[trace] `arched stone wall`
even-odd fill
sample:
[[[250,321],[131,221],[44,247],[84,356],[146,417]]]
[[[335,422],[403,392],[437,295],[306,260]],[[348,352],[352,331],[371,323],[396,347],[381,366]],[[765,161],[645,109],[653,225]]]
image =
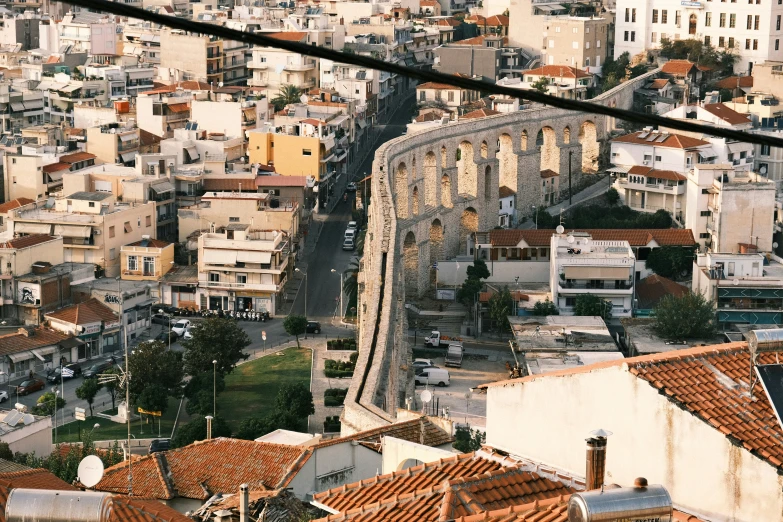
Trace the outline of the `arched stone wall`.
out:
[[[540,171],[547,170],[551,170],[559,174],[561,160],[559,147],[557,145],[557,135],[551,126],[545,126],[540,129],[537,139],[536,144],[540,152]]]
[[[434,263],[446,259],[443,254],[444,242],[444,230],[440,220],[436,218],[431,222],[429,235],[430,249],[429,266],[432,267]],[[434,284],[437,276],[435,270],[430,270],[430,284]]]
[[[508,134],[504,133],[499,138],[499,150],[498,154],[499,168],[499,187],[505,186],[516,192],[518,184],[518,158],[514,151],[512,137]]]
[[[418,216],[420,207],[420,197],[419,193],[418,186],[414,186],[412,193],[412,213],[414,216]]]
[[[397,166],[395,178],[395,191],[398,195],[396,200],[397,218],[404,219],[408,217],[408,171],[405,163],[402,162]]]
[[[419,292],[418,285],[418,247],[416,242],[416,238],[413,232],[408,232],[405,237],[402,250],[403,256],[405,279],[405,288],[406,294],[413,296],[418,296]]]
[[[434,207],[438,206],[438,191],[437,168],[436,157],[433,151],[428,151],[425,156],[423,165],[424,185],[424,203],[426,207]]]
[[[461,213],[459,228],[459,255],[467,255],[467,240],[469,235],[478,231],[479,227],[479,213],[472,207],[468,207]]]
[[[599,148],[600,146],[598,142],[596,126],[593,122],[588,120],[581,124],[579,134],[579,142],[582,147],[581,170],[585,173],[596,173],[598,168]]]
[[[457,190],[459,195],[464,195],[470,197],[476,197],[478,184],[477,167],[475,160],[473,144],[468,141],[462,141],[459,145],[458,151],[457,170],[458,168]]]

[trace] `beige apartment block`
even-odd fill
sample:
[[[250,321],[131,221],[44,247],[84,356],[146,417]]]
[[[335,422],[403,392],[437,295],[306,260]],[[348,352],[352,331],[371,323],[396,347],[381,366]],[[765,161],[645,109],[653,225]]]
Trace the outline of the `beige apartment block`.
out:
[[[578,17],[572,16],[545,17],[544,25],[542,53],[542,63],[549,65],[567,65],[579,68],[600,68],[606,60],[608,31],[608,21],[604,18]]]
[[[174,244],[146,237],[140,240],[121,247],[121,276],[123,280],[145,281],[157,281],[171,270],[174,263]]]
[[[138,204],[118,203],[112,194],[107,192],[79,192],[56,199],[53,207],[48,208],[45,200],[10,211],[8,219],[8,230],[13,230],[14,235],[47,234],[63,237],[64,262],[92,263],[104,267],[107,276],[119,276],[120,252],[122,246],[140,240],[145,236],[155,237],[156,232],[155,203]]]
[[[276,209],[270,206],[270,195],[265,193],[213,192],[207,192],[202,196],[200,204],[178,209],[179,233],[179,242],[185,242],[198,231],[215,229],[237,223],[248,224],[254,230],[279,230],[291,234],[298,234],[301,205],[294,202],[282,202]],[[189,249],[195,249],[196,245],[189,245]]]
[[[248,85],[263,88],[268,97],[274,97],[282,85],[292,85],[303,91],[318,86],[319,68],[317,59],[273,47],[254,47],[252,53],[252,60],[246,64],[252,76],[248,81]],[[264,35],[275,39],[303,43],[307,41],[308,33],[292,31],[279,33],[265,33]]]
[[[223,81],[223,41],[213,37],[198,35],[187,34],[183,32],[164,29],[161,33],[161,60],[160,67],[180,71],[184,76],[179,80],[194,80],[217,84]]]
[[[87,152],[93,154],[100,160],[107,163],[115,163],[128,164],[135,161],[135,157],[139,150],[140,139],[139,130],[130,126],[123,126],[116,123],[86,129],[87,145]]]

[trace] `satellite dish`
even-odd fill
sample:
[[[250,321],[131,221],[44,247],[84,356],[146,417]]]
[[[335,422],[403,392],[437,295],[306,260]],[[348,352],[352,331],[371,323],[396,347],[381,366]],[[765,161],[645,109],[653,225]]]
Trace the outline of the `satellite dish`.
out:
[[[766,175],[767,173],[767,169],[766,165],[762,165],[759,170],[759,171],[762,175]]]
[[[732,283],[735,287],[736,286],[739,284],[739,280],[736,278],[735,277],[732,281]]]
[[[777,249],[778,245],[778,243],[777,242],[773,242],[772,247],[773,245],[773,248]]]
[[[308,97],[304,94],[302,94],[299,99],[301,103],[306,104],[308,101]]]
[[[558,225],[556,229],[556,231],[559,235],[560,234],[564,233],[564,227],[562,225]]]
[[[420,397],[423,403],[429,403],[432,399],[432,394],[429,390],[425,390],[421,393]]]
[[[567,238],[567,242],[570,244],[573,244],[575,242],[575,238],[571,235],[570,234]]]
[[[102,479],[104,472],[104,467],[100,458],[95,455],[90,455],[81,460],[78,467],[77,474],[78,481],[88,488],[95,486]]]
[[[218,85],[219,88],[222,88],[224,84],[223,82],[219,82]]]

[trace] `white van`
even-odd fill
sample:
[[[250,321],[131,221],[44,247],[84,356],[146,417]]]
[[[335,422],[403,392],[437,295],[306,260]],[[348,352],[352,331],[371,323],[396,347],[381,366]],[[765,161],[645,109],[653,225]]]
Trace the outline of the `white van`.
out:
[[[350,229],[350,228],[346,230],[344,234],[344,238],[346,239],[350,238],[351,239],[355,239],[356,235],[356,229]]]
[[[423,368],[415,374],[415,385],[426,384],[435,385],[443,387],[444,386],[448,386],[450,382],[449,371],[444,369],[433,367],[426,368]]]

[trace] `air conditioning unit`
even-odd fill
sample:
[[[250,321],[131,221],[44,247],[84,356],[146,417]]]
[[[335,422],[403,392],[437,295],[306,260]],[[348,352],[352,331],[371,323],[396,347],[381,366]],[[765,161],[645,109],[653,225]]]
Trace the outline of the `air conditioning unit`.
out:
[[[94,235],[101,235],[102,233],[103,232],[99,229],[95,229],[94,231]]]
[[[644,165],[648,165],[649,164],[649,160],[644,160],[643,163]]]

